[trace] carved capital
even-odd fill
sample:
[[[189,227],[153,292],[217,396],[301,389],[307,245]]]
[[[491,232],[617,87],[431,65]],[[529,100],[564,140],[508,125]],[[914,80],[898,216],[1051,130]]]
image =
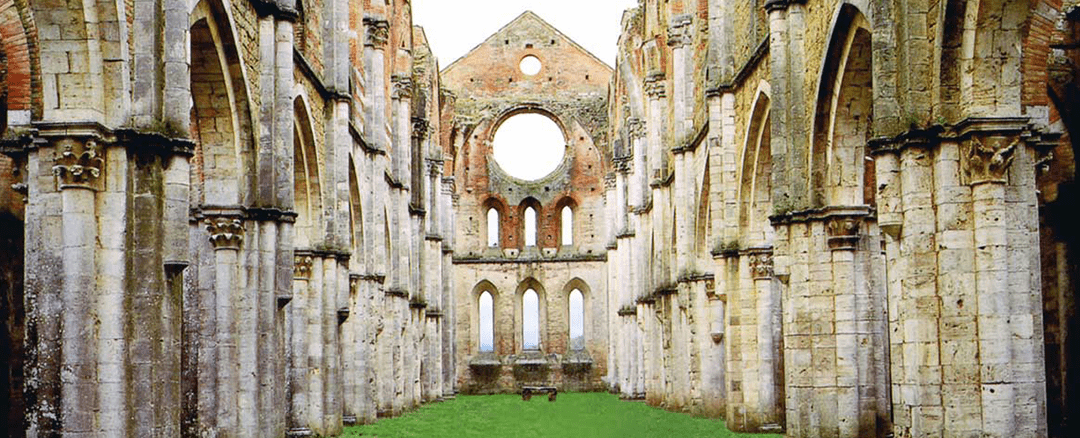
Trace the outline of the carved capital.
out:
[[[390,26],[388,21],[372,18],[364,18],[363,22],[365,29],[366,36],[365,41],[365,45],[380,48],[384,47],[388,43]]]
[[[294,256],[294,279],[301,280],[310,280],[312,272],[314,258],[310,254],[297,252]]]
[[[651,99],[658,99],[666,97],[666,78],[662,75],[651,75],[644,80],[643,88],[646,95]]]
[[[774,264],[772,251],[768,252],[760,252],[750,254],[749,264],[752,276],[752,278],[756,280],[763,279],[771,279],[774,275]]]
[[[245,230],[243,222],[240,218],[227,216],[205,218],[204,222],[210,235],[209,239],[215,249],[239,249],[242,242]]]
[[[682,17],[676,19],[667,31],[667,45],[674,48],[683,48],[691,44],[693,40],[692,28],[692,21],[690,17]]]
[[[431,124],[427,119],[419,117],[414,117],[411,119],[412,123],[412,137],[420,139],[428,138],[432,132]]]
[[[860,237],[861,225],[862,220],[858,217],[846,216],[839,216],[829,218],[826,223],[827,239],[830,250],[850,250],[855,249]]]
[[[69,138],[58,141],[58,150],[52,170],[57,179],[58,184],[61,189],[70,187],[87,188],[96,190],[101,188],[102,178],[105,167],[105,162],[97,141],[92,138],[81,140]]]
[[[413,82],[411,77],[403,75],[392,75],[393,91],[392,97],[398,99],[411,99],[413,95]]]
[[[628,118],[626,122],[628,136],[632,139],[643,139],[646,135],[646,128],[644,122],[637,118]]]
[[[606,190],[611,190],[616,188],[616,184],[617,182],[615,174],[608,174],[604,176],[604,186]]]
[[[1021,143],[1019,139],[1010,139],[1004,136],[991,136],[984,142],[975,136],[969,140],[966,168],[972,184],[976,184],[992,182],[1001,183],[1006,182],[1007,171],[1013,160],[1017,146]]]

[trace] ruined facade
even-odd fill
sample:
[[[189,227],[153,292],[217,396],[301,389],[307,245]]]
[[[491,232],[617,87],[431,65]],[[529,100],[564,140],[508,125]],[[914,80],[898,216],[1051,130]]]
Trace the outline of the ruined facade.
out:
[[[1075,436],[1078,430],[1076,312],[1075,149],[1080,93],[1080,7],[1075,0],[645,0],[623,14],[617,65],[607,66],[531,12],[526,12],[441,72],[407,0],[144,0],[104,2],[0,1],[0,288],[0,436],[324,436],[456,394],[510,392],[537,382],[575,390],[608,390],[661,407],[721,418],[735,431],[782,431],[789,436]],[[537,113],[559,126],[565,154],[553,172],[532,181],[511,177],[493,158],[493,138],[507,119]]]
[[[748,431],[784,430],[788,436],[1073,436],[1076,432],[1075,401],[1068,398],[1076,377],[1066,370],[1078,352],[1068,341],[1075,318],[1075,236],[1060,223],[1070,202],[1075,167],[1069,115],[1075,80],[1075,6],[1056,1],[647,1],[624,15],[618,65],[611,91],[612,156],[617,182],[606,194],[617,226],[608,260],[611,307],[626,309],[613,320],[610,381],[625,397],[645,397],[651,404],[723,417],[732,429]]]
[[[4,342],[4,422],[4,436],[10,436],[209,436],[328,436],[340,433],[344,424],[372,421],[454,393],[451,328],[450,295],[451,180],[444,177],[439,139],[439,70],[420,29],[413,29],[409,2],[238,1],[28,2],[19,0],[1,4],[6,106],[2,162]]]
[[[514,20],[442,72],[443,85],[455,97],[445,116],[443,143],[450,148],[457,191],[454,275],[457,309],[458,376],[463,390],[472,393],[516,391],[522,384],[554,383],[566,389],[600,390],[607,367],[608,321],[605,266],[604,177],[611,163],[600,148],[607,136],[606,100],[611,69],[530,11]],[[566,144],[562,162],[552,173],[530,182],[506,173],[493,158],[493,136],[506,120],[523,113],[543,114],[560,128]],[[531,289],[538,295],[539,343],[528,346],[524,338],[524,294]],[[487,351],[479,345],[479,301],[486,292],[493,299],[493,350]],[[584,299],[584,343],[573,346],[570,337],[570,296],[576,289]],[[531,56],[540,61],[540,70],[530,75],[522,70],[518,61]],[[564,210],[568,210],[571,221],[563,221]],[[534,241],[526,241],[526,233],[535,234]]]

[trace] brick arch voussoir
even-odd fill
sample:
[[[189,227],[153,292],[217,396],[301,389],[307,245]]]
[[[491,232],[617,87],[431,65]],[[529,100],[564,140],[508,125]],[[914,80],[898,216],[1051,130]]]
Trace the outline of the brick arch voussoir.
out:
[[[5,63],[4,81],[3,86],[6,93],[7,111],[27,111],[32,109],[35,83],[34,65],[37,57],[33,55],[36,44],[32,34],[28,33],[24,16],[30,16],[29,10],[23,11],[26,5],[21,6],[14,0],[0,0],[0,49],[4,53]]]

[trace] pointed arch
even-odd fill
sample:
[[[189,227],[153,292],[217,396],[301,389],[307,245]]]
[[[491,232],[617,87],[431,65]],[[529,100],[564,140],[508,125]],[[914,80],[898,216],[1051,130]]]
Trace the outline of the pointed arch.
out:
[[[519,230],[521,238],[522,247],[535,247],[540,245],[539,238],[540,221],[539,220],[542,207],[539,201],[531,196],[521,201],[518,207],[518,212],[521,219]]]
[[[475,346],[469,350],[471,355],[479,353],[496,352],[496,330],[495,317],[498,307],[499,293],[494,284],[487,280],[482,280],[473,287],[471,296],[470,315],[470,327],[472,335],[470,344]]]
[[[503,247],[505,228],[503,224],[505,217],[506,210],[505,205],[501,200],[493,196],[483,202],[484,222],[484,227],[481,228],[486,231],[486,243],[488,247]]]
[[[753,104],[742,155],[742,164],[740,172],[739,203],[739,227],[743,240],[752,247],[770,243],[771,227],[768,218],[772,213],[771,192],[772,165],[770,117],[771,109],[771,102],[767,83],[763,83]]]
[[[873,107],[873,91],[871,28],[867,19],[855,6],[846,3],[840,7],[823,68],[818,93],[810,163],[809,184],[812,206],[872,204],[873,170],[866,144],[872,133]]]
[[[356,170],[356,163],[353,155],[349,154],[349,183],[350,205],[350,229],[351,247],[354,254],[362,254],[364,246],[364,221],[361,196],[360,185]],[[354,257],[350,259],[357,263],[363,260],[359,257]]]
[[[532,277],[528,277],[519,282],[515,295],[515,309],[516,333],[515,338],[518,348],[514,348],[516,353],[526,350],[544,350],[549,341],[547,321],[547,296],[545,288],[538,280]],[[535,308],[526,308],[526,301],[530,292],[535,293]],[[526,338],[526,331],[535,334],[535,338]],[[531,313],[526,316],[526,312]]]
[[[574,244],[578,239],[575,238],[575,215],[577,208],[577,202],[573,197],[567,196],[561,199],[555,204],[556,208],[555,210],[559,216],[559,220],[557,221],[558,229],[559,242],[561,246],[569,246]]]
[[[571,351],[586,349],[589,338],[591,320],[589,316],[592,305],[592,291],[586,282],[579,277],[575,277],[565,284],[563,291],[563,296],[567,311],[567,345]]]
[[[700,257],[708,257],[711,223],[710,188],[711,188],[710,167],[710,157],[706,156],[705,162],[702,170],[701,185],[697,199],[697,210],[695,226],[695,253]]]
[[[316,143],[316,137],[313,133],[312,122],[306,101],[301,96],[297,96],[294,101],[294,178],[295,208],[297,212],[296,226],[296,246],[302,248],[311,246],[319,242],[319,234],[318,226],[321,222],[320,218],[323,210],[320,171]],[[355,177],[354,172],[350,172],[350,177]]]
[[[3,76],[0,80],[0,98],[3,102],[3,123],[0,123],[0,134],[10,125],[24,125],[30,123],[32,106],[40,106],[40,101],[32,102],[33,90],[39,90],[40,84],[36,48],[36,31],[33,20],[28,18],[32,15],[31,11],[21,4],[12,0],[1,0],[0,5],[0,65]]]
[[[249,94],[233,33],[223,6],[218,2],[203,0],[197,4],[191,15],[190,42],[191,46],[192,134],[196,144],[192,165],[193,179],[197,181],[193,196],[200,205],[248,205],[253,192],[254,177],[253,166],[254,149]]]

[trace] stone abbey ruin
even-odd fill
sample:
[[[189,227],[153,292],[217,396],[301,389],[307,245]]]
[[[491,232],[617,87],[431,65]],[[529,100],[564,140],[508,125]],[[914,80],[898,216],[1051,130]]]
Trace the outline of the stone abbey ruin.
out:
[[[791,437],[1075,437],[1080,431],[1080,342],[1077,211],[1076,146],[1070,134],[1080,132],[1080,6],[1077,0],[645,0],[623,14],[617,65],[608,66],[531,12],[524,13],[453,64],[440,68],[406,0],[0,0],[0,221],[0,435],[10,437],[285,437],[338,435],[347,424],[372,422],[459,394],[511,393],[538,383],[575,391],[610,391],[663,408],[723,419],[736,432],[782,432]],[[562,161],[546,176],[529,180],[511,177],[493,157],[493,138],[503,123],[518,115],[540,115],[557,125],[565,142]]]

